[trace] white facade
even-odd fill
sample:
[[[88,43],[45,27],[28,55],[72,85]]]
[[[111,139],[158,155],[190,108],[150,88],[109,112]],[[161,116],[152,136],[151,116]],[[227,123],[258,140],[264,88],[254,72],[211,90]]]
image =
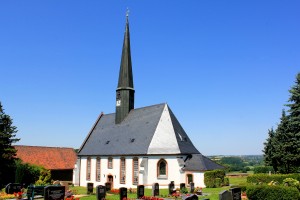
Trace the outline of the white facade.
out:
[[[181,163],[182,158],[179,158],[175,156],[165,156],[163,157],[159,156],[137,157],[134,158],[138,158],[138,184],[133,183],[133,157],[127,156],[125,157],[126,169],[125,183],[123,184],[120,183],[120,168],[121,164],[120,157],[115,156],[111,157],[113,161],[112,169],[108,169],[108,157],[100,157],[100,181],[96,181],[96,161],[97,157],[90,157],[91,162],[90,169],[91,174],[89,181],[87,178],[87,157],[81,157],[78,161],[76,170],[81,172],[77,174],[78,178],[74,177],[74,185],[87,186],[87,183],[93,183],[95,188],[98,185],[104,185],[108,182],[111,182],[112,188],[118,188],[122,187],[133,188],[139,185],[143,185],[146,187],[151,188],[153,183],[159,183],[160,188],[167,188],[169,183],[173,180],[175,184],[175,187],[179,187],[179,183],[184,183],[188,185],[187,175],[191,173],[195,187],[205,187],[204,182],[204,172],[186,172],[182,170],[183,165]],[[158,164],[162,159],[167,162],[166,171],[166,175],[160,176],[158,170]]]

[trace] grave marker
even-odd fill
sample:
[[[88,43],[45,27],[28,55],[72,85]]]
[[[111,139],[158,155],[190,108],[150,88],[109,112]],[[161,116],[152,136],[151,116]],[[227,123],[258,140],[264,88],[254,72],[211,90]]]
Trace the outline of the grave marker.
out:
[[[174,192],[175,184],[174,186],[174,181],[170,181],[172,182],[169,184],[168,183],[169,195],[172,195]]]
[[[232,200],[232,196],[231,192],[230,192],[227,190],[224,191],[220,193],[219,194],[219,200]]]
[[[120,196],[120,200],[124,200],[124,198],[127,199],[127,188],[123,187],[121,187],[120,189],[119,187]]]
[[[87,183],[87,194],[92,194],[93,192],[93,183]]]
[[[102,185],[98,185],[96,188],[96,192],[97,200],[104,200],[106,196],[106,187]]]
[[[22,186],[21,184],[17,183],[9,183],[7,186],[6,184],[5,191],[7,194],[12,194],[16,193],[21,192]]]
[[[190,184],[190,193],[194,193],[195,187],[194,188],[194,183],[192,181]]]
[[[44,188],[44,200],[64,200],[65,194],[65,186],[48,186]]]
[[[111,189],[111,183],[109,182],[107,182],[105,183],[106,191],[110,191]]]
[[[152,186],[152,196],[159,196],[159,184],[158,183],[154,183]]]
[[[241,188],[231,188],[230,190],[232,194],[232,200],[241,200]]]
[[[144,185],[138,185],[137,190],[137,199],[142,199],[140,198],[144,197]]]
[[[180,190],[184,188],[185,188],[185,183],[180,183]]]

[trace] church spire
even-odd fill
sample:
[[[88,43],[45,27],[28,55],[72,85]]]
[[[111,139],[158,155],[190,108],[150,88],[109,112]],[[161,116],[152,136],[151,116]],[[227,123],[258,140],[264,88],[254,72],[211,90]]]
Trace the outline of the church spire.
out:
[[[116,124],[121,123],[128,114],[132,108],[133,110],[134,108],[134,91],[132,69],[131,57],[130,46],[129,22],[128,17],[128,11],[127,9],[126,18],[126,22],[124,38],[123,45],[120,68],[118,84],[116,92],[116,113],[115,122]]]

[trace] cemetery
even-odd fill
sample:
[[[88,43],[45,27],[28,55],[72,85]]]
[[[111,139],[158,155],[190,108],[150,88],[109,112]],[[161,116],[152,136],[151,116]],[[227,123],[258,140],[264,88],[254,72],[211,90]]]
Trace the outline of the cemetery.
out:
[[[189,136],[167,103],[152,104],[147,106],[136,108],[134,102],[136,102],[132,68],[129,23],[129,10],[127,10],[121,61],[117,86],[113,103],[115,112],[106,114],[101,112],[80,146],[75,148],[15,145],[21,138],[16,138],[17,128],[13,124],[13,120],[5,113],[0,100],[0,200],[169,200],[300,200],[300,73],[297,74],[295,84],[290,90],[289,104],[285,105],[288,110],[283,109],[280,121],[275,129],[268,129],[268,137],[265,142],[261,162],[257,164],[257,156],[247,155],[253,161],[246,163],[244,158],[236,156],[220,157],[205,157],[197,148],[196,143],[205,142],[209,140],[196,141]],[[236,147],[235,154],[239,151],[234,144],[222,143],[222,145]],[[155,88],[155,94],[161,88]],[[211,138],[210,141],[221,138]]]

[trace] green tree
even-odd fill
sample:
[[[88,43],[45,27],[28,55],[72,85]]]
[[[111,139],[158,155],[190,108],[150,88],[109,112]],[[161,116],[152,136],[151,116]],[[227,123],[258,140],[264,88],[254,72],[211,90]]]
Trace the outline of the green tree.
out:
[[[296,78],[295,85],[289,90],[290,94],[289,100],[290,104],[285,105],[289,107],[288,114],[286,114],[285,110],[282,111],[282,115],[280,119],[280,123],[275,131],[269,129],[269,137],[264,144],[264,159],[266,164],[273,166],[274,170],[281,173],[285,173],[298,172],[300,168],[300,105],[300,74],[299,72]]]
[[[274,171],[278,171],[278,166],[279,162],[274,155],[276,142],[275,133],[272,127],[268,132],[268,136],[269,136],[267,140],[264,144],[264,151],[263,149],[264,155],[264,161],[267,166],[272,166],[274,170]]]
[[[288,101],[291,102],[285,106],[289,106],[289,128],[290,140],[289,144],[290,146],[288,150],[289,150],[289,154],[290,160],[293,166],[299,171],[300,163],[300,73],[298,73],[296,77],[295,85],[289,90],[290,96]]]
[[[5,114],[4,110],[0,101],[0,188],[1,188],[6,184],[14,181],[15,163],[16,149],[11,145],[14,143],[18,141],[20,140],[16,138],[15,138],[17,130],[17,128],[16,127],[12,125],[12,120],[9,115]]]

